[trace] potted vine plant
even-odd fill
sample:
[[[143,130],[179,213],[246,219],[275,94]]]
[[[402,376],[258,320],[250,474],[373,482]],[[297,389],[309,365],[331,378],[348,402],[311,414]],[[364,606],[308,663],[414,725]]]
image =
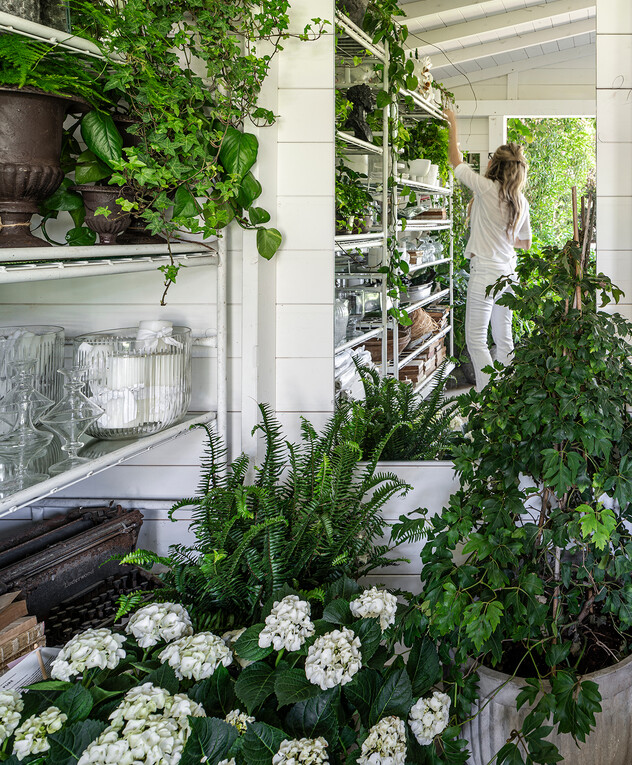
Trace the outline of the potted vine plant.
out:
[[[97,85],[100,72],[98,63],[81,56],[72,55],[62,49],[15,34],[0,35],[0,76],[3,82],[0,92],[0,120],[3,125],[0,147],[0,215],[2,219],[0,247],[46,246],[46,242],[30,233],[30,217],[39,210],[37,204],[57,190],[65,176],[60,163],[62,146],[62,127],[67,112],[80,113],[107,102]]]
[[[515,294],[502,297],[503,304],[513,308],[520,304],[532,315],[535,329],[518,343],[511,366],[494,370],[490,384],[480,393],[467,396],[470,442],[458,449],[454,459],[462,485],[440,517],[432,519],[423,551],[422,593],[415,616],[441,647],[442,654],[453,659],[450,695],[469,702],[460,710],[474,765],[489,763],[553,763],[562,760],[594,765],[630,762],[629,722],[623,710],[631,703],[632,573],[632,422],[628,408],[632,395],[631,324],[619,316],[598,309],[622,294],[606,276],[587,272],[589,234],[584,234],[582,244],[572,240],[561,250],[548,249],[530,264],[540,277],[536,285],[514,285]],[[402,518],[400,529],[410,533],[413,521]],[[476,695],[478,700],[471,711],[467,706]]]
[[[353,233],[365,233],[372,226],[372,214],[375,207],[375,203],[370,193],[363,182],[367,176],[362,173],[358,173],[342,163],[336,169],[335,191],[336,203],[336,233],[340,234]]]

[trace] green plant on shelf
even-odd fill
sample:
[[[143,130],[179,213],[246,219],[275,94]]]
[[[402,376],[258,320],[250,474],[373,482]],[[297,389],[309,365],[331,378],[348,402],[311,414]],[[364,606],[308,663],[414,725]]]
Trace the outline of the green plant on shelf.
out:
[[[335,192],[336,206],[336,231],[340,233],[364,233],[370,228],[372,216],[375,209],[375,203],[371,194],[366,186],[367,176],[352,169],[343,164],[336,168]]]
[[[409,129],[409,139],[404,148],[402,160],[409,161],[419,158],[423,158],[438,166],[440,179],[444,185],[448,182],[452,172],[448,156],[448,130],[443,121],[435,118],[418,120],[415,125]]]

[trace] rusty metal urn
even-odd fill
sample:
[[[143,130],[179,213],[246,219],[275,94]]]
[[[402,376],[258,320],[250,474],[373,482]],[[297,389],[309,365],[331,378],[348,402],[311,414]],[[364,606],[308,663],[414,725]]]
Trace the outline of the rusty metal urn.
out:
[[[127,191],[124,187],[114,186],[81,185],[71,187],[82,195],[86,213],[85,222],[87,227],[99,234],[99,245],[112,245],[116,243],[117,236],[129,227],[131,218],[130,214],[124,211],[116,201],[119,198],[127,196]],[[94,215],[98,207],[106,207],[111,211],[109,215]]]
[[[67,111],[84,112],[89,109],[87,103],[80,99],[56,95],[29,88],[20,89],[0,86],[0,247],[20,247],[49,246],[47,242],[30,233],[30,217],[38,211],[38,205],[58,188],[64,176],[60,166],[63,122]]]

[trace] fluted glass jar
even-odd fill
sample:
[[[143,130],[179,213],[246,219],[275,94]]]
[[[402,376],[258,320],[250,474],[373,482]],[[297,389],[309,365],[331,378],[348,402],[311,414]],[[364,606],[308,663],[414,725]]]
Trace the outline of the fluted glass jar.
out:
[[[62,394],[62,381],[56,370],[64,366],[64,343],[65,335],[63,327],[44,325],[27,325],[25,326],[14,326],[0,327],[0,399],[5,395],[10,385],[10,371],[12,363],[31,359],[35,359],[34,378],[34,386],[37,391],[55,402],[60,401]]]

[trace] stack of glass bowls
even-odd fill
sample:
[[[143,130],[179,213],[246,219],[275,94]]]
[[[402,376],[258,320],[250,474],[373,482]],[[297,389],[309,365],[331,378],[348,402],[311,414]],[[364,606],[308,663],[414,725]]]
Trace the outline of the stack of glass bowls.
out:
[[[191,330],[186,327],[175,326],[166,332],[159,332],[150,337],[144,336],[138,327],[109,330],[81,335],[74,339],[74,364],[88,369],[86,395],[105,411],[87,430],[88,435],[101,439],[123,439],[144,436],[156,433],[180,421],[186,413],[191,399]]]
[[[10,377],[9,370],[11,363],[35,358],[35,372],[34,386],[37,391],[55,402],[60,401],[62,394],[62,381],[56,370],[64,366],[64,328],[56,326],[35,325],[31,326],[18,326],[0,327],[0,399],[4,396],[10,386]]]

